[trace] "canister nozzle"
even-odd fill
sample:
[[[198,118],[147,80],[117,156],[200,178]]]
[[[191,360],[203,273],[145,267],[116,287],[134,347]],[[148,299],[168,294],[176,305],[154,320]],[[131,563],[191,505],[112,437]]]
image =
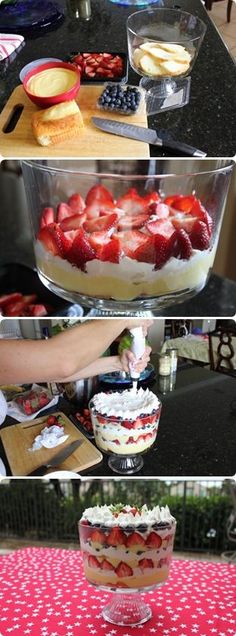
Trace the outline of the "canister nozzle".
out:
[[[136,360],[139,360],[143,355],[145,351],[145,338],[142,327],[136,327],[130,330],[130,331],[132,338],[131,350],[135,356]],[[134,370],[133,366],[130,363],[130,371],[131,379],[134,380],[138,380],[140,375],[140,373]]]

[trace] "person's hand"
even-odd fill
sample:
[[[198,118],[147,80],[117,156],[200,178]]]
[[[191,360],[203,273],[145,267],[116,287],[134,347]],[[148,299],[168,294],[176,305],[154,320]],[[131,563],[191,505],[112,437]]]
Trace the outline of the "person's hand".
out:
[[[121,367],[122,365],[122,370],[126,372],[126,373],[130,373],[130,367],[137,372],[140,373],[145,369],[150,359],[151,347],[147,345],[144,352],[143,356],[137,361],[134,355],[130,350],[124,349],[120,357]]]
[[[147,335],[147,332],[150,327],[154,322],[153,319],[143,319],[131,317],[130,318],[124,319],[124,328],[129,329],[129,331],[131,329],[142,326],[144,335]]]

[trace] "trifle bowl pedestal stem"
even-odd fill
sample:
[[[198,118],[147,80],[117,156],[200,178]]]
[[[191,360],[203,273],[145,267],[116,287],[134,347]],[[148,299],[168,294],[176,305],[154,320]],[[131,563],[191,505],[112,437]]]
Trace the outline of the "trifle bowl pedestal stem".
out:
[[[139,83],[140,86],[144,91],[147,115],[153,115],[166,110],[172,110],[177,108],[181,108],[189,103],[191,81],[191,77],[190,77],[181,78],[173,80],[172,78],[159,79],[153,79],[146,77],[142,78]]]
[[[103,618],[107,621],[114,624],[124,626],[133,626],[142,624],[149,620],[152,615],[151,609],[143,600],[140,593],[125,593],[119,592],[114,594],[111,600],[103,610],[102,613]]]
[[[111,469],[115,472],[119,474],[132,474],[136,473],[140,471],[144,464],[143,458],[141,454],[136,454],[138,455],[128,456],[110,455],[108,460],[108,464]]]

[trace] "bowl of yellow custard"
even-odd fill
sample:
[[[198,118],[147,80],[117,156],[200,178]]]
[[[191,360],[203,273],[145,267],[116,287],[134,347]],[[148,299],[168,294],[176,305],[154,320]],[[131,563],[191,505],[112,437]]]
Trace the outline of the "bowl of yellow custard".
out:
[[[33,69],[26,75],[23,81],[23,87],[28,97],[37,105],[43,108],[49,107],[62,102],[75,99],[80,87],[80,71],[72,64],[64,62],[49,62]]]

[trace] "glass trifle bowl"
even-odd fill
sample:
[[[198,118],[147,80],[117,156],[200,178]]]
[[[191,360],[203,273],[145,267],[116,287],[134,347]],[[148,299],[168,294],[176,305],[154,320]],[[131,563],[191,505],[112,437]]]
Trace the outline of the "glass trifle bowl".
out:
[[[115,592],[112,599],[102,612],[103,618],[109,622],[120,625],[139,625],[150,619],[152,615],[151,608],[142,600],[141,592],[146,592],[164,583],[168,578],[176,526],[176,522],[170,513],[169,508],[156,506],[149,509],[145,504],[141,508],[120,505],[98,506],[86,509],[79,523],[79,534],[86,579],[92,584],[97,586],[106,591],[110,590]]]
[[[156,439],[162,407],[161,403],[155,394],[148,389],[141,389],[136,390],[132,388],[122,391],[103,393],[105,392],[98,393],[93,397],[89,404],[90,411],[96,445],[101,450],[109,455],[108,464],[113,471],[120,474],[132,474],[140,471],[144,463],[142,455],[150,450]]]
[[[103,311],[134,313],[149,310],[160,310],[165,306],[186,300],[200,291],[206,283],[209,271],[214,261],[233,162],[210,160],[184,160],[180,161],[154,160],[136,161],[128,160],[116,161],[116,167],[112,161],[102,161],[103,172],[99,171],[101,162],[94,162],[94,171],[86,171],[87,162],[53,161],[24,161],[22,167],[33,234],[36,263],[40,279],[49,289],[67,300]]]
[[[151,114],[159,111],[181,107],[187,104],[189,100],[191,76],[190,75],[206,31],[206,25],[197,17],[180,9],[156,8],[138,11],[130,15],[127,21],[127,35],[130,66],[142,77],[140,84],[146,91],[147,113]]]

